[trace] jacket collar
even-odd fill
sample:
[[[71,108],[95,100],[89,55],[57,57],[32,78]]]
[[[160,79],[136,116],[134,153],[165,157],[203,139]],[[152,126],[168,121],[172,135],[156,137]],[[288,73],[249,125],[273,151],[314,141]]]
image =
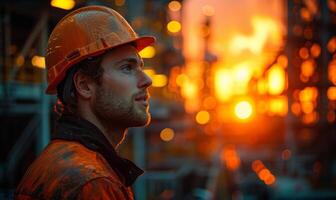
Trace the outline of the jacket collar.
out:
[[[79,142],[90,150],[95,151],[101,154],[107,161],[111,167],[115,170],[125,186],[131,186],[134,182],[144,171],[138,167],[131,161],[120,157],[117,153],[113,147],[108,141],[103,134],[95,125],[84,119],[77,116],[72,115],[68,114],[63,114],[57,122],[55,131],[52,135],[52,139],[60,139]]]

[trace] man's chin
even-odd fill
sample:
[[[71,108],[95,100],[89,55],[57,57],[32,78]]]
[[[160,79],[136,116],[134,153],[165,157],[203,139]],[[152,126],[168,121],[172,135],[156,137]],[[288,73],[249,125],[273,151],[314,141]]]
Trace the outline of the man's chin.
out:
[[[151,119],[151,115],[148,113],[147,112],[145,116],[139,116],[137,121],[136,125],[132,126],[135,127],[141,127],[148,126],[150,123]]]
[[[149,113],[147,116],[147,120],[145,124],[142,126],[148,126],[150,124],[151,120],[151,115]]]

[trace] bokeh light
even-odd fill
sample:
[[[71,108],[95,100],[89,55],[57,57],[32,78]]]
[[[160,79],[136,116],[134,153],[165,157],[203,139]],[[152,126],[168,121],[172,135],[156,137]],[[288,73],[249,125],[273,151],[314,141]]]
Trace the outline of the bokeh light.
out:
[[[180,10],[182,6],[180,2],[178,1],[172,1],[168,4],[168,8],[172,11],[175,12]]]
[[[336,100],[336,86],[332,86],[334,87],[329,87],[327,91],[327,95],[330,100]]]
[[[152,46],[147,46],[147,47],[140,51],[139,54],[142,58],[153,58],[155,56],[156,52],[155,48]]]
[[[222,69],[218,69],[215,74],[215,78],[214,76],[215,82],[215,94],[218,99],[223,102],[230,100],[230,99],[233,94],[233,90],[232,92],[233,86],[233,82],[231,74],[229,71],[230,70]]]
[[[167,142],[172,140],[174,138],[175,134],[174,130],[170,128],[167,128],[163,129],[160,133],[160,137],[162,140]]]
[[[328,49],[330,53],[334,53],[336,50],[336,36],[332,37],[328,42],[327,45],[327,49]]]
[[[75,1],[73,0],[52,0],[50,4],[51,4],[51,6],[66,10],[72,10],[70,9],[74,8],[75,4]]]
[[[156,74],[151,77],[152,79],[152,86],[155,87],[163,87],[167,85],[168,79],[166,75],[162,74]]]
[[[45,59],[44,57],[35,55],[35,57],[34,55],[31,61],[32,65],[39,68],[43,68],[41,69],[45,68]]]
[[[175,20],[170,21],[167,25],[167,28],[169,32],[173,33],[177,33],[177,32],[181,31],[181,23]]]
[[[15,64],[19,67],[20,67],[24,64],[25,60],[25,58],[21,55],[17,56],[17,58],[15,60]]]
[[[282,93],[284,91],[286,82],[286,74],[284,68],[283,68],[278,65],[273,65],[269,70],[267,76],[268,84],[268,88],[269,94],[274,95],[278,95]]]
[[[202,125],[203,125],[209,122],[210,118],[210,115],[208,111],[202,110],[204,111],[199,111],[196,115],[196,122]]]
[[[250,102],[246,101],[240,101],[242,102],[238,102],[235,107],[235,115],[240,119],[245,119],[249,118],[252,114],[253,110],[253,108]]]

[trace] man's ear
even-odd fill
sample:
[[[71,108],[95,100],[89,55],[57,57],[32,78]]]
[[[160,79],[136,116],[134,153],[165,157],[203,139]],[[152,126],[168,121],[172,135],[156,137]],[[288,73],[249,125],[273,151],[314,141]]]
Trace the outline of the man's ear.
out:
[[[95,89],[93,80],[88,76],[84,74],[79,71],[78,71],[74,74],[73,79],[74,85],[76,89],[78,95],[86,99],[90,98],[94,93],[94,89]]]

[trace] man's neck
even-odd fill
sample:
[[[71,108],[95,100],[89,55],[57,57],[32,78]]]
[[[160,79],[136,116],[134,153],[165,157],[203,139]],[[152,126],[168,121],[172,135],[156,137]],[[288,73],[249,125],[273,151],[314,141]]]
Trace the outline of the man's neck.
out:
[[[120,144],[121,144],[124,139],[128,129],[122,128],[109,127],[108,125],[103,125],[101,122],[101,129],[100,127],[96,125],[102,132],[104,135],[115,149],[117,149]]]
[[[87,120],[93,124],[101,131],[112,146],[116,149],[118,148],[119,144],[121,144],[124,139],[127,132],[127,128],[119,128],[114,125],[104,121],[99,120],[95,115],[93,115],[81,114],[81,117]]]

